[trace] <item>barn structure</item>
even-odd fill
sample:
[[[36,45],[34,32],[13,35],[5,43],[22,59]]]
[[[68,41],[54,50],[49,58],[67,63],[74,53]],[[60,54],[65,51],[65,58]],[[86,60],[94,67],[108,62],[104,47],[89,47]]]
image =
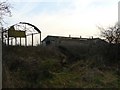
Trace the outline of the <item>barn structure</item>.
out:
[[[7,29],[3,29],[2,32],[2,43],[6,44],[7,45],[21,45],[19,46],[23,45],[28,46],[28,42],[31,42],[31,46],[35,46],[34,45],[35,40],[40,39],[37,41],[39,45],[40,43],[41,45],[41,31],[35,26],[29,23],[24,22],[20,22],[11,26]],[[35,38],[35,35],[38,35],[40,35],[36,37],[38,38]]]
[[[76,37],[69,37],[71,36],[67,37],[59,36],[54,36],[48,35],[47,37],[43,39],[42,43],[44,46],[51,45],[55,45],[53,46],[60,45],[76,45],[85,44],[89,44],[102,43],[108,43],[106,41],[99,38],[92,38],[94,37],[89,38],[85,38],[79,37],[80,38]]]

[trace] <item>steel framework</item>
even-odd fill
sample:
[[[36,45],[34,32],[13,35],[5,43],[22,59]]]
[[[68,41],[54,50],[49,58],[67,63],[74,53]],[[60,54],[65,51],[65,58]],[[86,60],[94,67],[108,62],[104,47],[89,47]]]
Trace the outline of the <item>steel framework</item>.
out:
[[[2,43],[7,44],[5,45],[13,45],[13,39],[15,41],[14,44],[14,45],[18,45],[17,42],[19,37],[19,43],[20,41],[19,45],[21,46],[22,44],[22,40],[20,39],[24,38],[25,44],[26,47],[27,45],[27,40],[28,42],[27,37],[30,36],[31,36],[32,44],[33,47],[34,43],[34,35],[39,34],[39,44],[41,44],[41,31],[35,26],[29,23],[24,22],[20,22],[11,26],[7,29],[2,29]],[[11,40],[11,44],[10,43]]]

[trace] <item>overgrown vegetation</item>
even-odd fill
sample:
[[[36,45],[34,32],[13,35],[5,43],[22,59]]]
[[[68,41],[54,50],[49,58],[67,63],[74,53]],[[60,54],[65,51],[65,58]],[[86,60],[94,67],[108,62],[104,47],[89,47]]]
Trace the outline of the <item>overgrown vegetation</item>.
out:
[[[6,88],[23,88],[27,87],[32,88],[84,88],[120,88],[120,69],[119,71],[120,65],[120,56],[119,58],[120,50],[120,45],[108,44],[102,43],[104,44],[94,43],[89,44],[91,45],[87,44],[78,46],[72,45],[61,45],[56,47],[52,46],[42,47],[44,46],[31,47],[9,46],[3,46],[3,87]]]

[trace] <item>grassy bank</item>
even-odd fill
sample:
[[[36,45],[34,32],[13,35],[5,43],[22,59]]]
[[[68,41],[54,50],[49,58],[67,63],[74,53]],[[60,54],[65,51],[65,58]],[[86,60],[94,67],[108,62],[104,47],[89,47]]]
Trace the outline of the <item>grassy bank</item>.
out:
[[[49,46],[45,47],[41,46],[33,47],[26,47],[12,46],[6,47],[8,46],[3,46],[3,87],[6,88],[23,88],[27,87],[32,88],[41,88],[39,87],[46,88],[116,88],[120,87],[119,60],[120,60],[118,56],[119,52],[118,51],[116,55],[116,50],[113,50],[117,47],[111,49],[109,48],[114,47],[114,45],[109,47],[104,45],[95,45],[91,44],[93,45],[74,46],[70,45],[70,46],[63,45],[55,47],[53,46]]]

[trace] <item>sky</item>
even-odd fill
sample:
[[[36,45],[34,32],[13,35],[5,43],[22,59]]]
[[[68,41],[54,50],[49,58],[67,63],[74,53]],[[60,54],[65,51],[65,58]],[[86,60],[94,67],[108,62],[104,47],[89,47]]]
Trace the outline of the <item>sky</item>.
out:
[[[112,25],[114,25],[118,20],[118,4],[119,0],[8,0],[10,3],[12,7],[11,12],[12,10],[12,17],[7,17],[6,16],[5,21],[7,21],[7,25],[6,26],[8,27],[14,24],[21,22],[26,22],[30,23],[34,25],[40,29],[42,33],[42,39],[44,39],[47,35],[64,36],[68,36],[70,35],[74,37],[80,37],[80,36],[84,37],[88,37],[92,36],[95,37],[99,37],[100,35],[100,30],[96,27],[99,26],[106,27]]]

